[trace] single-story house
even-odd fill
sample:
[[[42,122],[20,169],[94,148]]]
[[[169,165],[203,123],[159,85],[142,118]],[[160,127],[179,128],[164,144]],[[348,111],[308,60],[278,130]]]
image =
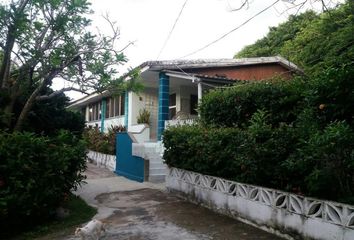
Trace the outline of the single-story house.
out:
[[[137,123],[137,118],[140,110],[144,109],[150,112],[150,122],[149,141],[155,142],[161,139],[161,135],[165,128],[166,124],[173,124],[169,120],[180,119],[192,119],[196,118],[198,114],[196,110],[197,105],[205,91],[215,87],[232,84],[238,81],[257,81],[271,78],[276,76],[280,76],[286,79],[290,79],[294,75],[302,72],[296,65],[281,57],[277,56],[273,57],[265,57],[234,59],[211,59],[189,60],[155,61],[147,61],[138,66],[141,71],[142,82],[144,86],[144,90],[139,93],[127,92],[120,96],[111,96],[107,91],[100,94],[95,93],[82,98],[71,103],[69,108],[79,110],[85,115],[86,123],[89,126],[97,126],[103,131],[107,131],[108,128],[115,125],[123,125],[127,127],[128,131]]]

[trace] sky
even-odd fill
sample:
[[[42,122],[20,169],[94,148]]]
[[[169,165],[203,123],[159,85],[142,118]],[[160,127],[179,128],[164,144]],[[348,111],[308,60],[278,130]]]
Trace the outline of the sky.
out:
[[[135,67],[145,61],[154,60],[215,58],[231,58],[245,46],[253,43],[267,34],[269,27],[276,26],[287,19],[290,14],[296,14],[296,9],[287,10],[290,5],[283,0],[278,2],[273,6],[221,40],[207,48],[194,54],[189,54],[212,42],[231,30],[241,25],[250,18],[276,1],[277,0],[249,0],[250,4],[237,11],[232,11],[242,4],[243,0],[115,0],[90,0],[95,13],[89,17],[93,20],[92,25],[104,34],[110,34],[110,28],[102,16],[108,14],[110,19],[116,22],[120,29],[120,39],[116,47],[120,50],[130,42],[135,42],[124,51],[129,61],[120,70],[122,74],[130,67]],[[167,42],[165,42],[180,12],[180,16]],[[304,8],[320,9],[319,5],[304,6]],[[78,94],[68,93],[71,98],[79,98]]]

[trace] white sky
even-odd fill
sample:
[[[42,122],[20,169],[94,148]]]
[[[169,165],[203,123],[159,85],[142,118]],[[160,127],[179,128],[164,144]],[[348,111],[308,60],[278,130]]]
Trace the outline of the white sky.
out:
[[[92,9],[96,12],[91,17],[93,24],[102,32],[108,34],[110,29],[101,15],[108,13],[111,20],[116,21],[120,28],[121,34],[118,49],[124,47],[130,40],[136,43],[124,51],[129,60],[122,70],[123,74],[128,67],[134,67],[148,60],[157,60],[158,55],[178,15],[185,0],[92,0]],[[230,11],[230,7],[235,8],[240,6],[243,0],[189,0],[186,5],[168,42],[158,60],[175,59],[180,58],[204,46],[237,26],[268,6],[276,0],[250,0],[249,8],[244,8],[238,11]],[[246,45],[251,44],[266,35],[270,26],[276,26],[287,19],[294,11],[283,12],[288,6],[281,0],[276,5],[247,23],[247,24],[210,47],[194,55],[188,57],[188,59],[205,58],[232,58],[234,54],[240,50]],[[81,95],[69,93],[70,97],[77,98]],[[307,6],[318,9],[318,6]]]

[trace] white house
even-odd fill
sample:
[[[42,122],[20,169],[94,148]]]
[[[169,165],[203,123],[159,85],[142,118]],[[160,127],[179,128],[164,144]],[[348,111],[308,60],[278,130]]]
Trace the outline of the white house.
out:
[[[300,69],[292,63],[281,57],[263,57],[259,58],[229,59],[158,61],[151,61],[145,62],[138,66],[141,72],[141,78],[145,89],[140,93],[127,92],[120,96],[113,96],[108,92],[91,94],[72,103],[69,108],[81,111],[85,116],[87,126],[98,126],[105,133],[110,126],[123,125],[128,129],[129,137],[118,135],[121,139],[117,146],[116,173],[138,181],[160,181],[165,179],[166,168],[161,157],[162,147],[160,140],[165,127],[179,123],[192,122],[198,115],[196,108],[204,93],[210,89],[220,86],[233,84],[238,81],[256,81],[268,79],[277,76],[289,79],[295,74],[301,73]],[[150,111],[150,118],[149,125],[137,125],[137,118],[142,109]]]
[[[139,93],[128,92],[121,96],[111,96],[107,91],[100,94],[94,93],[71,103],[69,108],[79,110],[84,113],[87,126],[96,126],[106,132],[108,128],[114,125],[124,125],[130,130],[133,126],[137,124],[137,119],[140,110],[145,109],[149,111],[151,115],[149,124],[150,128],[150,141],[155,141],[159,140],[168,120],[189,118],[193,119],[197,117],[196,107],[204,92],[211,88],[223,85],[232,84],[238,81],[250,81],[268,79],[277,75],[285,78],[290,79],[294,73],[298,73],[302,71],[294,64],[281,57],[263,57],[259,58],[229,59],[175,60],[177,61],[149,61],[145,62],[140,65],[142,82],[145,87],[143,91]]]

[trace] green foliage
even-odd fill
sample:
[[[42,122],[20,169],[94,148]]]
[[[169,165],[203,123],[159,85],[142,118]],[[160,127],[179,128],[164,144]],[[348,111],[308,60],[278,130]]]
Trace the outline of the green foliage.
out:
[[[12,133],[0,132],[0,202],[1,206],[0,215],[0,225],[14,227],[18,226],[25,227],[29,227],[53,217],[55,210],[71,190],[75,190],[84,178],[82,174],[85,169],[86,146],[83,141],[79,140],[77,137],[66,131],[62,131],[56,136],[51,138],[47,137],[34,135],[33,133]]]
[[[83,137],[87,144],[88,149],[94,151],[100,152],[106,154],[115,155],[116,153],[116,134],[119,132],[125,132],[126,128],[123,126],[120,125],[116,126],[112,126],[112,127],[108,129],[108,133],[102,133],[97,127],[91,128],[93,127],[86,128],[83,133]]]
[[[150,112],[144,108],[144,109],[139,110],[139,114],[137,118],[137,123],[140,124],[150,124]]]
[[[281,24],[277,27],[271,28],[267,36],[259,40],[254,44],[248,46],[235,55],[235,57],[251,57],[280,55],[285,57],[305,70],[308,75],[318,75],[325,69],[329,67],[337,67],[353,61],[354,57],[354,10],[354,2],[347,0],[345,3],[336,8],[317,15],[312,12],[308,12],[295,16],[290,16],[287,22]]]
[[[286,127],[273,131],[268,128],[267,124],[263,122],[251,124],[250,131],[233,128],[206,128],[199,126],[185,126],[170,128],[164,132],[163,142],[165,147],[164,158],[168,165],[175,167],[221,177],[241,182],[245,182],[255,184],[271,187],[281,188],[285,186],[282,175],[280,171],[282,160],[287,157],[293,148],[293,137],[291,128]]]
[[[328,69],[319,76],[308,79],[297,79],[289,82],[259,83],[249,83],[222,90],[215,90],[203,97],[200,107],[201,120],[199,125],[170,128],[165,130],[163,138],[165,148],[164,157],[167,164],[171,166],[252,184],[275,188],[315,197],[350,203],[354,203],[354,179],[352,174],[354,165],[354,105],[353,64],[347,64],[341,67]]]
[[[13,229],[9,229],[0,233],[0,237],[4,239],[8,238],[13,239],[10,237],[14,236],[16,240],[33,239],[42,239],[43,237],[46,239],[53,239],[57,237],[57,234],[61,236],[66,233],[68,235],[73,233],[76,227],[80,224],[90,221],[97,212],[95,208],[88,205],[84,200],[77,196],[70,194],[61,205],[62,208],[68,211],[69,214],[70,215],[62,219],[55,219],[51,220],[39,225],[32,229],[27,232],[26,229],[16,229],[16,231],[10,232]]]
[[[235,56],[235,58],[250,57],[256,57],[273,56],[281,54],[281,50],[287,42],[291,42],[297,35],[301,31],[310,24],[318,17],[316,13],[312,11],[308,11],[298,15],[291,15],[287,21],[278,25],[277,27],[270,27],[267,35],[263,38],[258,40],[253,44],[249,45],[245,47],[239,52]],[[291,56],[283,55],[284,57],[288,58]]]
[[[52,98],[35,103],[32,109],[29,113],[28,117],[25,121],[24,126],[24,130],[47,135],[53,135],[57,133],[58,129],[64,129],[76,134],[77,136],[81,135],[83,131],[85,126],[85,122],[84,117],[80,112],[74,112],[65,108],[69,103],[69,99],[63,93]]]
[[[275,125],[277,125],[283,122],[287,123],[293,121],[297,113],[297,109],[300,99],[299,88],[300,81],[290,83],[283,81],[274,83],[261,81],[262,82],[257,82],[237,85],[231,88],[219,89],[212,91],[203,97],[202,103],[199,109],[202,122],[207,125],[213,125],[231,127],[237,127],[242,128],[249,124],[249,121],[254,113],[259,109],[263,110],[267,110],[270,115],[270,122]]]
[[[109,36],[101,33],[93,34],[89,17],[92,12],[89,0],[68,0],[64,1],[52,0],[37,0],[33,1],[21,0],[0,3],[0,43],[2,50],[0,57],[0,91],[5,92],[10,99],[4,107],[0,106],[0,124],[3,123],[7,129],[19,131],[24,129],[24,121],[33,111],[36,102],[45,101],[63,92],[72,90],[80,92],[90,92],[95,91],[100,92],[107,90],[115,95],[127,90],[136,91],[142,87],[138,81],[140,70],[136,69],[125,76],[119,77],[118,67],[128,61],[122,51],[117,49],[117,42],[120,36],[120,32],[115,23],[110,21],[108,17],[104,17],[112,32]],[[52,93],[42,90],[51,88],[54,79],[65,81],[64,86],[78,86],[76,87],[65,87]],[[78,118],[71,114],[70,118]],[[124,81],[127,77],[130,81]],[[36,124],[40,125],[41,121]]]
[[[333,122],[327,126],[322,130],[315,131],[306,139],[302,139],[293,155],[284,162],[284,166],[288,169],[289,175],[295,180],[288,183],[293,184],[291,187],[298,187],[310,195],[328,199],[339,200],[343,202],[353,202],[354,177],[352,173],[354,169],[354,129],[344,122]],[[295,179],[299,176],[303,178]]]

